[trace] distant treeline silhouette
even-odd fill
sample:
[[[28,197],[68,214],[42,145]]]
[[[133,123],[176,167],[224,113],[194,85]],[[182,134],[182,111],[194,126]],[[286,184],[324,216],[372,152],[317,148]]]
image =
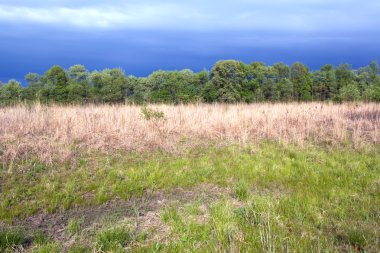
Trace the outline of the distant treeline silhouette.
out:
[[[10,105],[22,102],[63,103],[133,103],[137,104],[150,103],[169,103],[173,104],[203,102],[210,103],[217,102],[224,103],[276,101],[288,102],[293,101],[358,101],[380,101],[380,66],[375,60],[366,66],[353,71],[350,64],[341,64],[336,68],[332,65],[326,65],[317,71],[311,71],[304,63],[296,62],[291,66],[281,63],[277,63],[272,66],[268,66],[260,62],[255,62],[248,64],[234,60],[224,60],[216,63],[210,72],[206,70],[196,73],[188,69],[177,71],[156,71],[147,77],[126,76],[123,70],[119,68],[90,72],[82,65],[75,65],[66,70],[59,66],[53,66],[45,74],[29,73],[24,77],[28,87],[22,87],[18,81],[12,79],[6,84],[0,83],[0,105]]]

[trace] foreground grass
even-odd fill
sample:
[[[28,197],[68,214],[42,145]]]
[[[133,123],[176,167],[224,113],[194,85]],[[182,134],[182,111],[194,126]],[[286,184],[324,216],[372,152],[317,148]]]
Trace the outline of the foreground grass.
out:
[[[7,173],[7,168],[2,168],[0,174],[0,220],[8,222],[0,232],[0,252],[18,249],[40,252],[59,252],[63,249],[74,252],[100,251],[169,252],[249,252],[253,251],[272,252],[318,252],[357,251],[380,252],[380,151],[377,147],[369,151],[320,148],[304,148],[268,143],[260,145],[242,148],[234,147],[211,147],[189,151],[180,155],[160,153],[148,154],[89,154],[78,157],[75,163],[47,166],[35,160],[14,162],[12,173]],[[135,202],[156,194],[158,203],[163,199],[169,199],[165,204],[150,208],[159,218],[144,226],[138,221],[149,214],[142,203],[135,211],[133,205],[125,206],[128,210],[122,215],[99,220],[94,223],[85,220],[88,213],[78,211],[70,218],[70,210],[85,210],[94,208],[104,203],[116,203],[115,200]],[[37,215],[51,217],[58,213],[69,216],[62,220],[65,235],[57,235],[54,229],[41,230],[24,221]],[[183,201],[170,201],[176,188],[195,193],[190,199],[183,195]],[[27,233],[20,233],[12,227],[12,223]],[[44,233],[45,239],[41,239],[38,233]]]

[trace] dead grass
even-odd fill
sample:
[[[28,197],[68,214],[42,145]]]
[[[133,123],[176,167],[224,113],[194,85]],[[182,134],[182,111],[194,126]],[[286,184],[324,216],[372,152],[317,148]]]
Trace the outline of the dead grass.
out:
[[[292,104],[244,104],[230,105],[220,104],[208,105],[204,104],[172,106],[168,105],[151,105],[150,107],[164,112],[165,120],[157,122],[145,120],[139,106],[121,105],[55,106],[44,106],[39,104],[31,106],[21,105],[13,107],[0,108],[0,160],[8,165],[11,171],[14,159],[25,159],[34,156],[40,160],[50,163],[56,160],[67,160],[76,155],[76,149],[99,150],[109,152],[117,150],[130,151],[147,151],[155,149],[160,149],[171,152],[176,151],[179,143],[185,143],[192,146],[205,141],[213,141],[219,143],[236,144],[243,145],[268,140],[291,143],[302,145],[309,144],[350,144],[355,147],[378,144],[380,139],[380,104],[373,103],[341,104],[303,103],[305,104],[290,103]]]

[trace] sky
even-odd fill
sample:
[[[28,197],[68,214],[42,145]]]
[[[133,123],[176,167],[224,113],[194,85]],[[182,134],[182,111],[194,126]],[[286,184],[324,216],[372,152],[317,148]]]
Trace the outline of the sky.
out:
[[[277,62],[292,63],[298,61],[305,62],[313,71],[326,64],[350,63],[355,68],[366,65],[372,60],[380,61],[380,0],[264,0],[236,0],[232,1],[214,0],[164,0],[131,0],[127,1],[115,0],[102,1],[96,0],[84,0],[80,1],[68,0],[0,0],[0,81],[5,82],[12,78],[22,81],[25,75],[30,72],[43,73],[52,66],[57,64],[67,68],[75,64],[84,64],[90,71],[116,67],[123,68],[127,75],[146,76],[156,70],[177,70],[189,68],[195,71],[209,70],[216,61],[226,59],[234,59],[246,62],[261,61],[271,65]]]

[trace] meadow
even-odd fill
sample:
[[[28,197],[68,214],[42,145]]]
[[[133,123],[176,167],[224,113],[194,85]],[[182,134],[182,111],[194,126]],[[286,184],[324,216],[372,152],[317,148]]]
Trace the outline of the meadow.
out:
[[[310,102],[302,103],[151,105],[144,106],[130,105],[58,105],[26,104],[0,108],[0,252],[380,252],[380,105],[376,103],[345,103],[341,104]]]

